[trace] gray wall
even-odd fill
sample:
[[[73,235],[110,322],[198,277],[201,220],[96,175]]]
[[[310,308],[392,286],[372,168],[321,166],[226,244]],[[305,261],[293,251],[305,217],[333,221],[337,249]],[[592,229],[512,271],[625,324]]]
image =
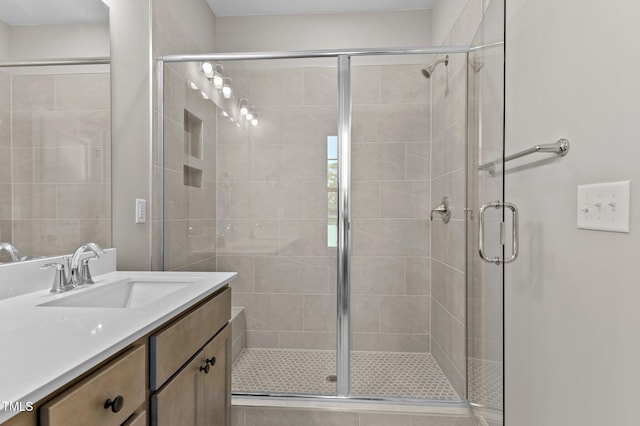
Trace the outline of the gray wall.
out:
[[[566,0],[560,5],[554,0],[507,0],[507,31],[506,144],[508,152],[514,152],[538,143],[550,143],[561,137],[570,138],[572,146],[568,156],[508,174],[506,178],[506,198],[519,206],[521,214],[521,259],[506,268],[506,424],[533,425],[579,424],[587,426],[636,424],[640,366],[637,361],[640,344],[637,326],[640,319],[637,302],[640,298],[638,250],[640,246],[640,189],[638,100],[640,96],[638,52],[640,3],[628,0],[612,2]],[[576,229],[576,185],[631,179],[631,234],[622,234]]]
[[[151,50],[150,27],[151,6],[149,0],[109,0],[104,2],[110,7],[112,94],[112,185],[113,197],[112,201],[113,245],[118,248],[117,266],[119,270],[145,270],[149,268],[151,247],[150,224],[134,224],[134,205],[137,198],[150,200],[151,188],[151,137],[152,109]]]
[[[28,26],[16,26],[10,27],[10,39],[8,55],[11,59],[20,59],[29,58],[33,59],[83,57],[92,57],[99,56],[108,57],[110,53],[109,28],[109,23],[93,24],[44,25]]]
[[[434,45],[440,45],[445,44],[445,38],[450,35],[455,22],[470,2],[469,0],[437,0],[431,12],[432,16],[432,27],[431,38]],[[483,0],[471,0],[471,2],[476,2],[480,3]]]
[[[427,10],[383,13],[319,15],[294,15],[231,17],[218,17],[216,21],[216,51],[224,52],[239,51],[277,51],[376,47],[430,46],[431,42],[431,12]]]

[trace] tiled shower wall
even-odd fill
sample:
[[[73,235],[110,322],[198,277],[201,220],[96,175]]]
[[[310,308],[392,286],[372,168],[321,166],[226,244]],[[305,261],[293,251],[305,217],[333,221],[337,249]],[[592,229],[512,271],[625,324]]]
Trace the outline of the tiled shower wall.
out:
[[[233,285],[233,305],[246,307],[247,345],[253,347],[310,349],[335,349],[336,285],[336,252],[327,242],[327,137],[336,134],[337,87],[335,66],[277,69],[236,70],[231,73],[238,95],[248,97],[259,113],[260,125],[245,133],[227,120],[218,121],[218,182],[218,270],[237,270],[241,275]],[[352,324],[354,350],[409,351],[430,351],[429,227],[428,210],[430,173],[429,86],[416,65],[388,66],[355,66],[352,74],[353,110],[353,225]]]
[[[13,242],[11,221],[12,213],[12,196],[11,183],[12,179],[11,168],[11,114],[10,116],[11,85],[10,76],[4,73],[0,72],[0,241],[5,242]],[[11,260],[5,252],[0,255],[0,262]]]
[[[258,113],[259,125],[244,131],[228,120],[219,116],[217,145],[218,197],[217,203],[218,271],[239,271],[239,279],[232,284],[234,306],[245,306],[247,342],[249,347],[328,349],[335,348],[335,276],[336,250],[327,246],[327,136],[334,135],[337,127],[336,86],[329,81],[336,68],[263,68],[266,64],[259,64],[249,69],[229,69],[236,96],[248,98]]]
[[[159,166],[158,147],[158,104],[155,75],[153,85],[153,194],[152,251],[151,270],[159,269],[160,230],[164,225],[164,270],[214,271],[216,266],[215,252],[216,166],[214,138],[216,134],[215,103],[202,98],[200,92],[189,88],[189,81],[196,83],[214,99],[215,94],[210,84],[199,72],[199,63],[181,63],[164,65],[164,168]],[[199,48],[171,10],[172,5],[162,0],[154,0],[152,4],[153,22],[153,57],[163,54],[180,53],[201,53],[202,48],[213,52],[213,38],[208,46]],[[185,124],[187,115],[190,121],[201,121],[200,139],[195,150],[185,142],[189,137]],[[159,199],[160,179],[164,175],[164,217],[161,217]],[[214,26],[214,18],[205,4],[210,20],[204,13],[199,17],[204,20],[209,19],[208,25]],[[182,4],[185,9],[194,8],[195,2]]]
[[[448,66],[439,65],[432,76],[433,120],[432,163],[431,175],[432,179],[431,204],[438,206],[443,196],[450,196],[452,204],[452,219],[447,225],[437,218],[432,224],[431,248],[432,252],[432,297],[431,316],[432,326],[431,351],[457,392],[464,396],[466,376],[466,335],[465,226],[466,186],[466,99],[467,83],[466,54],[451,54]],[[445,45],[464,45],[470,43],[479,25],[482,11],[480,1],[470,0],[444,42]]]
[[[2,207],[3,233],[7,232],[11,242],[18,247],[23,255],[50,255],[72,252],[81,242],[92,241],[104,247],[111,247],[111,176],[110,73],[81,74],[62,73],[54,75],[11,75],[11,95],[1,99],[11,99],[11,142],[10,155],[2,155],[3,161],[9,158],[12,164],[0,173],[3,191],[7,189],[6,182],[11,182],[11,208]],[[3,152],[10,153],[6,141],[9,113],[3,103],[1,115],[3,130],[0,143]],[[8,76],[1,75],[2,92],[8,91]],[[6,218],[11,221],[9,229]]]
[[[214,141],[216,132],[215,105],[209,100],[203,99],[199,91],[190,89],[187,82],[193,79],[188,76],[194,73],[198,77],[197,64],[185,63],[165,66],[164,154],[164,178],[165,190],[164,194],[165,270],[214,271],[216,266],[215,230],[216,182],[215,145]],[[201,135],[195,143],[200,145],[195,151],[188,146],[191,136],[186,123],[189,120],[201,123]],[[154,155],[154,164],[157,160],[157,155]]]
[[[352,78],[354,86],[363,90],[354,94],[352,142],[352,221],[353,225],[352,276],[352,289],[353,347],[357,350],[375,350],[409,352],[430,352],[430,250],[429,246],[430,152],[430,100],[429,81],[422,76],[420,65],[356,66]],[[369,326],[364,329],[355,327],[361,321]]]

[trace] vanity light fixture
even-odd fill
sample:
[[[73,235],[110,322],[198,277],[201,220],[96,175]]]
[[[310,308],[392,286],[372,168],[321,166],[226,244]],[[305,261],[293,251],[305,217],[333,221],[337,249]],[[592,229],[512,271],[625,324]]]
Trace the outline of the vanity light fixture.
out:
[[[222,65],[216,63],[214,71],[214,75],[212,77],[213,84],[216,89],[221,89],[224,85],[224,71]]]
[[[214,68],[214,66],[209,62],[202,62],[201,64],[201,68],[203,75],[209,79],[215,78],[214,77],[215,73]]]
[[[254,112],[253,110],[249,110],[245,116],[245,118],[249,121],[251,121],[254,117]]]
[[[230,99],[231,97],[232,90],[230,85],[231,81],[232,80],[228,77],[224,79],[224,83],[222,87],[222,93],[224,98],[226,99]]]
[[[241,117],[242,117],[246,116],[249,111],[248,106],[248,102],[247,98],[241,98],[239,101],[239,113]]]

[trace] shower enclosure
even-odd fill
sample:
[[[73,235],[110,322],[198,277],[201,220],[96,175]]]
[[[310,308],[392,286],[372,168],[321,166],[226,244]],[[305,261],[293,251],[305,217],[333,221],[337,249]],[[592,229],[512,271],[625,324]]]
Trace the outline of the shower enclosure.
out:
[[[489,277],[478,263],[473,250],[478,204],[502,199],[501,188],[486,201],[483,186],[502,187],[502,177],[492,177],[490,182],[479,179],[478,161],[503,153],[502,116],[491,124],[493,141],[481,145],[485,115],[498,109],[481,108],[488,85],[502,81],[503,48],[496,48],[487,56],[483,42],[461,47],[237,54],[167,55],[158,60],[158,140],[155,175],[159,208],[155,215],[155,268],[164,270],[239,271],[239,277],[233,284],[233,306],[242,308],[246,324],[246,341],[234,364],[232,390],[238,395],[317,397],[460,403],[476,395],[467,386],[472,359],[483,360],[480,349],[470,353],[468,346],[489,348],[481,326],[485,301],[473,287],[491,278],[494,288],[502,288],[501,266],[493,268]],[[437,209],[444,197],[450,198],[450,221]],[[479,368],[476,379],[483,383],[485,369]],[[482,401],[474,401],[490,409],[502,409]],[[476,71],[482,58],[486,68]],[[502,96],[502,86],[491,95]]]

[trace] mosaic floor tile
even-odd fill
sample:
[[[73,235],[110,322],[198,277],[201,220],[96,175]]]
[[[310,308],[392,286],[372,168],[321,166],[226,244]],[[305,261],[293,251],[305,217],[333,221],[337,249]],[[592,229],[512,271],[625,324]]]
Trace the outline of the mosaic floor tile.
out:
[[[336,385],[326,379],[335,373],[335,351],[307,350],[264,349],[247,348],[239,356],[233,366],[232,387],[233,392],[313,394],[331,395],[336,393]],[[352,355],[352,396],[363,396],[448,400],[460,399],[430,353],[420,353],[370,352],[355,351]]]
[[[469,398],[472,402],[480,404],[487,407],[499,410],[503,410],[503,370],[502,363],[473,358],[469,358]]]

